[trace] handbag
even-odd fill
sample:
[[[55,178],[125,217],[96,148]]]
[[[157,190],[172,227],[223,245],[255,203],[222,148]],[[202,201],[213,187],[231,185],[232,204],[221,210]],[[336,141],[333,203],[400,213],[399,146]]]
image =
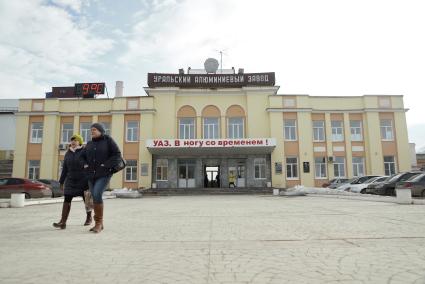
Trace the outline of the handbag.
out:
[[[91,209],[93,209],[94,208],[93,203],[93,198],[91,193],[90,190],[85,190],[83,194],[84,194],[84,201],[86,208]]]

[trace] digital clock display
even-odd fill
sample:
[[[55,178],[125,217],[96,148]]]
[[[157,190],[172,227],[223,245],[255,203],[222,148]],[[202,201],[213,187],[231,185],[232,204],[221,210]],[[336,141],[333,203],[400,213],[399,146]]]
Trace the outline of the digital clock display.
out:
[[[75,86],[75,95],[78,96],[89,98],[93,98],[95,95],[104,94],[105,88],[105,83],[76,83]]]

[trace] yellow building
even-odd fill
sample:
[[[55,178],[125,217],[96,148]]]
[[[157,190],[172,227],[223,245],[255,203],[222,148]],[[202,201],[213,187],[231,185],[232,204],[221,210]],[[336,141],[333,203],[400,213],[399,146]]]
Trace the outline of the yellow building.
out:
[[[229,177],[236,182],[236,187],[289,187],[298,184],[309,186],[318,186],[335,177],[350,177],[371,174],[392,174],[396,172],[410,170],[409,148],[403,96],[383,96],[369,95],[354,97],[332,97],[278,94],[279,87],[275,86],[274,73],[263,73],[249,74],[240,72],[236,74],[148,74],[148,85],[145,89],[147,96],[133,97],[116,97],[112,99],[85,99],[77,98],[21,99],[17,116],[17,132],[13,176],[20,177],[58,179],[61,164],[69,138],[74,133],[81,133],[85,140],[89,139],[90,125],[94,122],[102,122],[111,136],[115,139],[128,163],[128,168],[112,177],[110,187],[148,188],[207,187],[212,186],[229,187]]]

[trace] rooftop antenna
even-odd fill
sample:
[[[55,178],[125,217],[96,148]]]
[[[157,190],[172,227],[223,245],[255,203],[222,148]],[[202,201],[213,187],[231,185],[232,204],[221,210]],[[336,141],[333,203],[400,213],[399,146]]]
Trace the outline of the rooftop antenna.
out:
[[[221,49],[223,50],[215,50],[220,53],[220,73],[223,74],[222,72],[223,68],[222,61],[223,54],[226,55],[228,55],[223,51],[226,51],[226,49]]]

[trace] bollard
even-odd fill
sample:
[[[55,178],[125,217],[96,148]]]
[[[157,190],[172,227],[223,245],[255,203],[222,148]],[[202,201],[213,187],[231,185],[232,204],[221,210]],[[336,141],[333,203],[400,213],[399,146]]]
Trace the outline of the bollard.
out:
[[[412,202],[411,189],[407,188],[399,188],[401,189],[396,189],[397,203],[400,204],[412,204]]]
[[[278,188],[274,188],[273,191],[273,195],[279,195],[280,194],[280,190]]]
[[[15,208],[20,208],[25,206],[25,194],[23,193],[12,193],[11,196],[10,207]]]

